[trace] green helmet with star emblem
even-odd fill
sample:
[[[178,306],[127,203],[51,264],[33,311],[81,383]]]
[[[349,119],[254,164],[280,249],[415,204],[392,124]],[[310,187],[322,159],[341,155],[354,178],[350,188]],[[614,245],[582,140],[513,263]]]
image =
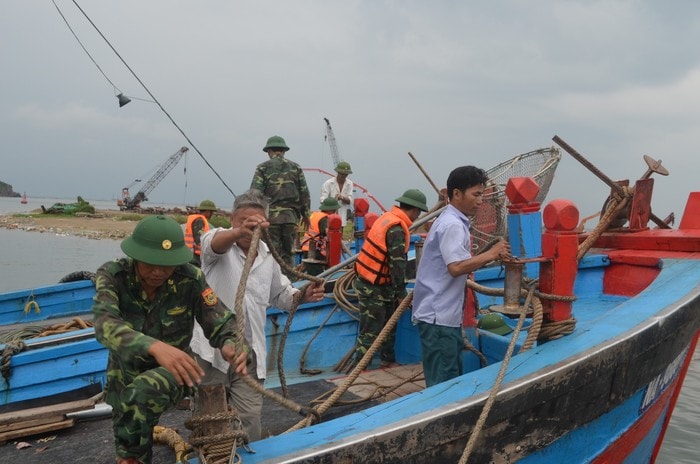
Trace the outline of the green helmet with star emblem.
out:
[[[130,236],[121,242],[121,249],[126,255],[138,261],[157,266],[177,266],[189,262],[192,258],[193,254],[190,248],[185,245],[184,234],[180,225],[173,218],[159,215],[145,218],[138,223]]]

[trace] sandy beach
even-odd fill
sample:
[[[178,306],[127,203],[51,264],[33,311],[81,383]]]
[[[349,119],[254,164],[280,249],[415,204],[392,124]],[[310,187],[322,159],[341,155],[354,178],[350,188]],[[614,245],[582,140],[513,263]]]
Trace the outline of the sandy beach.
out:
[[[78,216],[72,216],[44,215],[40,213],[31,215],[0,215],[0,228],[17,229],[34,232],[72,235],[94,239],[122,239],[131,233],[139,220],[132,220],[124,219],[124,213],[119,211],[101,210],[92,215]]]

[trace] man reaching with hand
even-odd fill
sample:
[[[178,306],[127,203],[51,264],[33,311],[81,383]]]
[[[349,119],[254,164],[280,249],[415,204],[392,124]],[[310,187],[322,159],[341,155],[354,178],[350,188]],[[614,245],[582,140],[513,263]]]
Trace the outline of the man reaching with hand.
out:
[[[235,315],[227,309],[208,285],[201,270],[189,263],[193,252],[186,246],[183,232],[176,220],[163,216],[152,216],[139,221],[131,236],[121,242],[121,249],[128,257],[108,262],[98,269],[93,309],[96,339],[110,350],[107,371],[106,401],[112,408],[114,437],[118,464],[151,463],[153,430],[163,412],[177,405],[203,379],[204,371],[196,364],[189,347],[196,318],[211,345],[216,348],[237,373],[246,375],[246,355],[248,348],[236,333]]]

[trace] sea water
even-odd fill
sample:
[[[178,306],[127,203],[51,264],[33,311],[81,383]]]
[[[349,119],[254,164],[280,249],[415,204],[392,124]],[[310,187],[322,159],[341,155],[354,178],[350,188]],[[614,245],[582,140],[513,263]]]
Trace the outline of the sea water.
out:
[[[32,288],[57,283],[63,276],[76,271],[94,271],[105,262],[123,256],[119,246],[120,241],[108,239],[97,240],[45,232],[44,233],[0,228],[0,292]],[[656,462],[660,464],[697,464],[700,447],[700,381],[700,347],[695,353],[680,396],[677,403],[659,455]],[[70,199],[30,199],[27,205],[21,205],[19,198],[0,197],[0,214],[19,212],[27,213],[37,209],[43,204],[47,207],[57,202],[69,203],[75,201]],[[98,209],[116,209],[116,202],[87,200]]]

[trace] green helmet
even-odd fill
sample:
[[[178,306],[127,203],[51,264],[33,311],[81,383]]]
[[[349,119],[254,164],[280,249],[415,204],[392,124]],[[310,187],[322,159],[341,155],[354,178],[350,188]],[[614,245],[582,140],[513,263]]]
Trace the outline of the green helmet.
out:
[[[322,211],[333,211],[337,210],[340,206],[339,202],[335,198],[331,197],[326,197],[322,202],[319,208]]]
[[[478,324],[478,328],[489,331],[495,333],[499,335],[505,335],[510,333],[514,330],[506,323],[501,315],[497,313],[489,313],[480,318]]]
[[[138,261],[157,266],[175,266],[187,263],[193,258],[193,252],[185,245],[183,229],[173,218],[158,215],[141,219],[130,236],[121,242],[121,249],[126,255]]]
[[[349,163],[344,161],[340,161],[335,168],[335,171],[340,174],[352,174],[352,172],[351,167]]]
[[[420,209],[423,211],[429,211],[426,202],[426,196],[420,190],[416,189],[410,189],[405,191],[403,195],[395,199],[395,201],[409,205]]]
[[[286,144],[285,140],[280,136],[275,135],[268,139],[263,151],[266,152],[271,148],[281,148],[285,151],[289,151],[289,147]]]
[[[214,202],[210,200],[203,200],[200,204],[198,208],[201,211],[216,211],[218,210]]]

